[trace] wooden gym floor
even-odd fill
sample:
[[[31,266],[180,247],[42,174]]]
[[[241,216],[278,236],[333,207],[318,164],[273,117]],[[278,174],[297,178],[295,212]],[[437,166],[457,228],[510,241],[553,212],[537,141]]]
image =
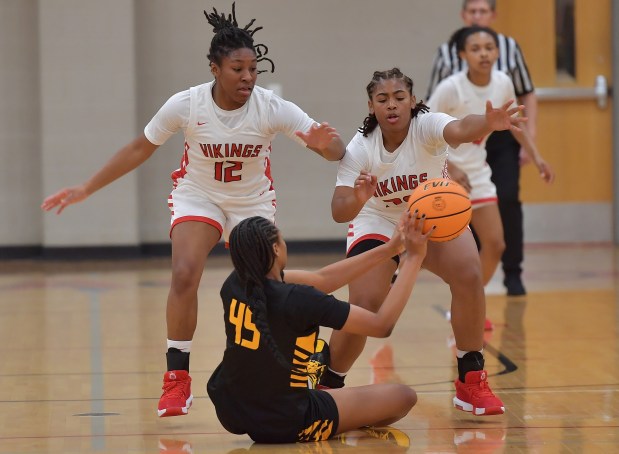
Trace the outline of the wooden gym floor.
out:
[[[199,324],[193,346],[192,365],[194,404],[188,416],[160,419],[155,416],[165,364],[165,303],[170,277],[168,260],[105,262],[0,262],[0,453],[243,453],[249,451],[285,453],[330,453],[351,452],[498,453],[507,452],[558,453],[619,452],[619,314],[617,298],[618,272],[617,249],[609,245],[529,246],[526,251],[525,282],[529,293],[526,297],[506,298],[498,274],[487,288],[488,315],[497,327],[487,334],[486,361],[492,385],[508,407],[505,416],[475,417],[451,408],[455,364],[450,327],[444,318],[449,302],[448,288],[433,275],[423,272],[409,304],[390,339],[371,339],[347,380],[349,386],[389,380],[408,384],[417,390],[420,402],[407,417],[393,426],[399,430],[391,437],[357,433],[330,442],[276,446],[253,445],[249,437],[227,434],[219,424],[205,390],[205,383],[221,357],[224,340],[218,289],[231,268],[226,257],[211,257],[201,284]],[[332,255],[290,257],[290,268],[315,268],[340,257]],[[337,294],[346,299],[346,289]]]

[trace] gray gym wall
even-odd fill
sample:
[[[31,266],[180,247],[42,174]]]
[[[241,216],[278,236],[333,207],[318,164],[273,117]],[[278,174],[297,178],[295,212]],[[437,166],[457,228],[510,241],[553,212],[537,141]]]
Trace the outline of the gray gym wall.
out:
[[[80,183],[103,165],[120,147],[135,137],[170,95],[211,79],[206,56],[212,33],[201,11],[214,7],[228,13],[232,1],[162,0],[0,0],[0,151],[2,158],[0,166],[0,246],[78,247],[83,246],[134,246],[146,243],[167,243],[169,227],[168,195],[171,188],[170,172],[178,167],[183,149],[182,133],[174,137],[137,170],[97,192],[88,201],[68,207],[60,216],[39,209],[43,197],[65,186]],[[262,29],[255,34],[256,42],[266,44],[277,70],[259,75],[258,85],[279,88],[283,97],[298,104],[316,120],[331,122],[347,144],[367,113],[366,86],[374,70],[397,66],[414,79],[418,98],[425,96],[432,59],[437,46],[459,25],[460,0],[390,0],[381,4],[367,0],[258,0],[236,0],[238,22],[243,26],[253,17]],[[278,137],[273,144],[272,163],[278,198],[277,222],[289,240],[344,240],[347,224],[335,224],[329,212],[337,165],[323,160],[285,137]]]

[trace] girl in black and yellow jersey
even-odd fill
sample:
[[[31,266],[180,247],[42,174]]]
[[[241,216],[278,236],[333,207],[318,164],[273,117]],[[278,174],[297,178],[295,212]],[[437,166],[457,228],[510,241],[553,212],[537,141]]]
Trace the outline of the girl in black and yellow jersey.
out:
[[[400,384],[380,384],[339,389],[319,390],[308,389],[306,368],[308,359],[314,351],[320,325],[365,336],[385,337],[389,335],[407,302],[426,252],[428,236],[432,233],[421,234],[425,218],[407,212],[403,215],[392,240],[362,254],[342,260],[316,271],[284,271],[287,260],[286,244],[276,226],[265,218],[253,217],[240,222],[231,232],[229,244],[234,269],[221,288],[227,341],[223,359],[208,382],[207,391],[215,406],[218,418],[227,431],[237,434],[248,434],[255,442],[278,443],[325,440],[338,434],[365,426],[380,426],[390,424],[404,417],[417,401],[416,393],[409,386]],[[329,294],[378,264],[402,252],[399,277],[377,313],[340,301]]]

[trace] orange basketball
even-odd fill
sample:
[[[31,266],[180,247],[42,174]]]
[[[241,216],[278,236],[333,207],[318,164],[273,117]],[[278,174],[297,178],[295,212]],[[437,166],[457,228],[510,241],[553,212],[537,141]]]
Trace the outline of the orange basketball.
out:
[[[460,185],[452,180],[440,178],[429,180],[420,184],[411,194],[408,201],[411,214],[417,208],[419,219],[422,214],[426,215],[424,234],[435,224],[436,228],[429,239],[430,241],[441,242],[452,240],[460,235],[468,227],[472,213],[471,203],[467,191]]]

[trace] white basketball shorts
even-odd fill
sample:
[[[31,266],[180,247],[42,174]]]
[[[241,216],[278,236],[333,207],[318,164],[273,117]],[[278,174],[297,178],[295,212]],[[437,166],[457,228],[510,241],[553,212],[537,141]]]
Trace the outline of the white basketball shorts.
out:
[[[395,222],[383,217],[374,214],[360,213],[349,225],[347,237],[347,243],[346,252],[349,253],[352,248],[362,241],[372,239],[388,242],[393,234],[396,226]]]
[[[168,203],[171,214],[171,221],[170,236],[174,227],[180,223],[190,221],[204,222],[216,228],[224,236],[224,241],[228,242],[229,235],[232,229],[244,219],[255,216],[261,216],[275,223],[276,200],[274,191],[266,191],[258,196],[236,197],[216,197],[189,185],[180,185],[171,192]],[[214,201],[215,197],[220,200]]]
[[[496,204],[498,200],[495,184],[491,180],[491,167],[486,163],[481,169],[472,171],[467,171],[467,175],[472,188],[470,195],[471,203],[473,209],[490,204]]]

